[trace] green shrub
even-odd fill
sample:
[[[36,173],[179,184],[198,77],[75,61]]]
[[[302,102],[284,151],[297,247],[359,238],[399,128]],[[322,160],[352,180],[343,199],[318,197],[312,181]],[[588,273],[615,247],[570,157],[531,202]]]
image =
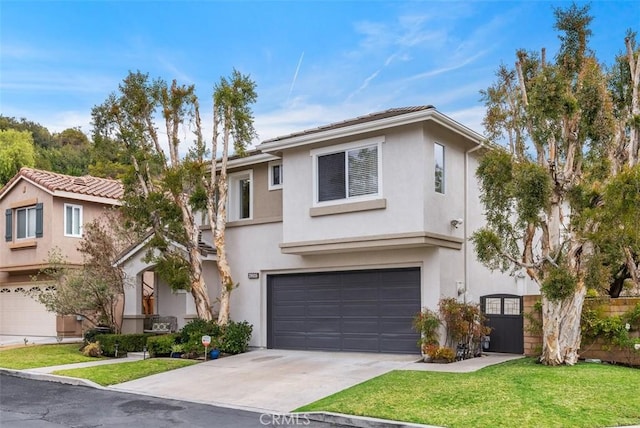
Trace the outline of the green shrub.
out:
[[[242,353],[247,351],[249,342],[251,338],[253,326],[246,321],[239,322],[229,321],[225,328],[223,329],[223,333],[219,343],[219,348],[221,352],[232,354]]]
[[[95,336],[95,340],[101,343],[103,354],[107,356],[114,357],[115,355],[115,344],[118,343],[118,356],[124,355],[128,352],[142,352],[149,335],[141,334],[100,334]]]
[[[207,321],[199,318],[191,321],[183,327],[180,333],[180,341],[183,345],[184,351],[192,357],[196,355],[204,352],[204,348],[202,344],[202,336],[209,335],[212,340],[212,345],[218,343],[222,334],[222,330],[215,320]]]
[[[437,313],[427,308],[422,308],[424,309],[413,317],[413,327],[421,336],[418,343],[422,348],[425,345],[439,344],[439,329],[441,322]]]
[[[172,334],[168,334],[164,335],[152,336],[148,337],[146,342],[148,351],[152,357],[167,356],[171,354],[173,345],[176,344],[176,341],[180,336],[176,333]]]

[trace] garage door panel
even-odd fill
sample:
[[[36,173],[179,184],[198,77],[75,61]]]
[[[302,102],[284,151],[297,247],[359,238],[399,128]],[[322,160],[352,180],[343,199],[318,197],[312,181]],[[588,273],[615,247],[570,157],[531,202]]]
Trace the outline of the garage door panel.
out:
[[[368,284],[372,282],[378,282],[379,274],[378,272],[368,271],[354,271],[352,272],[343,272],[342,277],[344,282],[350,284]]]
[[[339,303],[312,303],[310,302],[307,308],[306,314],[311,317],[326,316],[340,316],[340,307]]]
[[[400,300],[415,301],[415,299],[420,299],[420,290],[415,288],[414,286],[406,285],[399,285],[395,284],[391,287],[380,290],[380,298],[383,300],[395,301]]]
[[[305,299],[312,301],[339,301],[341,297],[340,287],[335,287],[319,286],[315,285],[303,290],[305,291]]]
[[[354,302],[363,301],[378,301],[379,288],[368,285],[354,286],[353,284],[349,284],[350,288],[344,288],[342,294],[342,300],[346,302],[347,301],[356,301]]]
[[[274,314],[277,318],[298,317],[305,317],[305,308],[297,304],[284,304],[273,308]]]
[[[316,274],[305,274],[304,284],[308,286],[320,285],[327,286],[335,285],[331,277],[323,273]]]
[[[56,314],[47,311],[45,307],[27,293],[27,291],[35,287],[31,286],[2,286],[0,290],[0,334],[7,335],[44,336],[56,336]]]
[[[302,287],[298,289],[290,289],[286,291],[277,291],[275,297],[278,301],[283,303],[290,302],[296,303],[305,298],[306,292]]]
[[[377,302],[365,302],[359,303],[353,302],[349,302],[342,305],[342,313],[346,316],[369,316],[377,314],[379,306]]]
[[[331,318],[323,317],[319,317],[315,318],[307,318],[305,326],[306,326],[305,332],[310,333],[323,333],[334,332],[336,333],[340,331],[340,318],[338,317]]]
[[[278,331],[284,334],[304,332],[306,327],[306,320],[303,318],[296,319],[290,318],[292,319],[287,319],[279,320],[274,323],[274,328]]]
[[[275,344],[274,342],[274,347],[278,348],[287,349],[297,349],[301,343],[304,343],[305,339],[305,335],[301,334],[282,334],[277,337]]]
[[[281,275],[269,276],[267,280],[268,288],[268,347],[275,348],[404,353],[418,353],[418,334],[411,328],[413,316],[420,311],[420,270],[416,268],[401,269]]]
[[[345,335],[342,341],[341,347],[343,351],[354,352],[374,352],[378,352],[380,347],[379,344],[379,339],[377,335],[371,336]]]
[[[344,319],[342,325],[342,333],[365,334],[378,334],[379,328],[378,318],[372,318],[370,319]]]
[[[306,338],[306,349],[311,350],[319,350],[340,351],[340,335],[336,333],[332,335],[308,335]]]

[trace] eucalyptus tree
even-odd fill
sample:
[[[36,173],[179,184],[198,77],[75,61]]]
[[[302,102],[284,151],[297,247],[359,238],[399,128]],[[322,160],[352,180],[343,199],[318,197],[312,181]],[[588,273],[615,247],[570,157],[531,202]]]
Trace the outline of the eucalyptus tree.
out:
[[[201,236],[199,215],[206,211],[214,234],[222,282],[220,319],[224,324],[229,316],[228,302],[233,283],[226,260],[224,232],[227,180],[226,170],[230,142],[240,155],[254,135],[250,105],[256,100],[255,85],[249,78],[234,70],[231,79],[223,78],[214,88],[213,138],[210,146],[204,139],[199,100],[193,85],[178,85],[175,80],[170,85],[161,79],[151,80],[148,75],[138,72],[129,74],[119,87],[118,93],[111,94],[102,105],[93,108],[94,141],[114,143],[125,149],[131,160],[130,170],[125,179],[124,211],[132,227],[139,230],[152,231],[148,259],[154,263],[156,272],[173,288],[189,290],[193,296],[198,316],[209,321],[214,317],[203,272],[203,261],[199,247]],[[216,158],[218,138],[222,138],[222,158],[220,170]],[[161,138],[156,122],[158,116],[163,123],[167,141]]]
[[[484,124],[491,139],[506,138],[509,150],[494,150],[483,158],[477,172],[481,187],[481,198],[486,210],[487,226],[472,235],[479,259],[489,267],[505,271],[523,269],[531,279],[540,285],[542,297],[543,335],[542,363],[550,365],[577,363],[581,340],[580,319],[586,293],[585,266],[591,252],[591,243],[585,238],[599,226],[595,219],[576,221],[572,218],[572,195],[578,190],[584,191],[586,180],[606,180],[611,171],[605,168],[614,138],[616,124],[605,72],[589,47],[591,17],[588,6],[579,7],[574,4],[565,9],[555,9],[555,29],[559,31],[560,46],[554,60],[548,61],[544,48],[540,53],[518,50],[514,69],[502,65],[498,70],[496,83],[481,93],[487,109]]]
[[[248,143],[257,135],[253,126],[252,112],[249,106],[256,101],[257,95],[254,81],[235,70],[229,79],[223,78],[214,88],[213,139],[213,153],[217,152],[217,142],[221,137],[222,148],[220,166],[212,165],[212,171],[219,169],[219,174],[212,173],[208,187],[207,210],[208,216],[212,222],[217,259],[217,265],[221,283],[221,289],[219,298],[220,306],[218,323],[222,325],[228,323],[230,311],[230,293],[236,285],[232,277],[226,254],[226,232],[228,189],[228,177],[227,172],[229,148],[232,143],[236,154],[240,156],[244,155]],[[217,204],[213,197],[215,193],[217,197]]]

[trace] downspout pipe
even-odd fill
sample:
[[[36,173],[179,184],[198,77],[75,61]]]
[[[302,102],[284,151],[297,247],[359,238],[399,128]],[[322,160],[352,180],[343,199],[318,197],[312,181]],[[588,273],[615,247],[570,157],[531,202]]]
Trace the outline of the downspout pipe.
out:
[[[467,303],[467,294],[469,287],[468,280],[469,282],[469,244],[468,240],[469,226],[469,188],[469,155],[472,153],[485,147],[483,143],[479,143],[481,144],[465,152],[464,169],[464,216],[463,227],[464,249],[463,255],[464,261],[464,288],[463,299],[464,303]]]

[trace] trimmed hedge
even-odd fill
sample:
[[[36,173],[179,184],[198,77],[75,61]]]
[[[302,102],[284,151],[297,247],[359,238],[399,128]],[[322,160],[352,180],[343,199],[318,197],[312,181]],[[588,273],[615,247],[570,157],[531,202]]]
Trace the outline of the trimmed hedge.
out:
[[[101,344],[103,355],[111,357],[115,357],[115,343],[118,343],[118,356],[122,356],[129,352],[142,352],[145,345],[146,345],[149,335],[145,334],[97,334],[94,339]]]
[[[173,334],[168,334],[148,337],[146,342],[148,351],[152,357],[170,356],[172,351],[172,347],[177,341],[180,335],[176,333],[171,333]]]

